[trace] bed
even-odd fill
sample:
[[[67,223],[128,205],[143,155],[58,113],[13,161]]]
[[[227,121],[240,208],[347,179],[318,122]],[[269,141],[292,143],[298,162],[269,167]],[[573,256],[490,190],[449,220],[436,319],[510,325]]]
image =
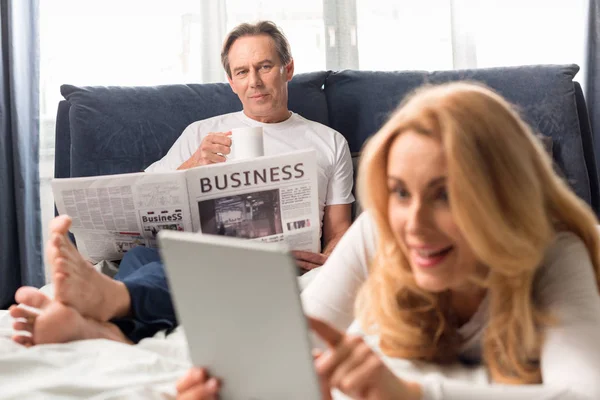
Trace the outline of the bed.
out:
[[[106,340],[85,340],[65,344],[41,345],[26,348],[10,340],[12,319],[6,311],[0,311],[0,399],[94,399],[175,399],[175,382],[191,366],[184,330],[181,326],[168,336],[163,331],[133,346]],[[397,359],[384,358],[388,365],[401,376],[411,380],[434,379],[457,379],[479,384],[488,384],[488,378],[484,367],[470,368],[459,365],[453,365],[441,368],[423,363],[415,363]],[[299,282],[303,288],[312,278],[310,274]],[[41,289],[47,294],[52,295],[52,284]],[[334,393],[334,400],[348,399],[340,393]],[[373,337],[366,337],[367,342],[376,348]],[[357,332],[357,325],[353,325],[349,330]]]

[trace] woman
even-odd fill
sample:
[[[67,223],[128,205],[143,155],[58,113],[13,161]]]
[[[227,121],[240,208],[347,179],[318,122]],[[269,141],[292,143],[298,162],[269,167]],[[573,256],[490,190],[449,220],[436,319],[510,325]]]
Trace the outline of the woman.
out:
[[[360,198],[366,210],[348,231],[319,274],[302,295],[307,314],[326,322],[311,319],[312,327],[327,342],[328,350],[315,358],[315,367],[323,381],[324,392],[335,387],[354,399],[599,399],[600,393],[600,298],[599,294],[600,250],[595,215],[553,171],[552,161],[525,123],[505,100],[491,90],[477,84],[451,83],[420,89],[401,106],[382,129],[369,142],[364,150],[359,175]],[[500,385],[474,386],[459,382],[439,381],[409,382],[394,375],[360,337],[342,334],[356,317],[365,333],[377,335],[380,349],[386,356],[441,364],[459,361],[485,365],[492,381]],[[213,399],[221,383],[203,370],[193,369],[177,386],[181,398]]]

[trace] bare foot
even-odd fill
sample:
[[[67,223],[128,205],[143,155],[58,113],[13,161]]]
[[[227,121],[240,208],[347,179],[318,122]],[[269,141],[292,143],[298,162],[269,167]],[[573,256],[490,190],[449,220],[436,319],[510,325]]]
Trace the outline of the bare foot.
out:
[[[29,347],[33,345],[33,324],[35,321],[35,316],[33,313],[29,313],[15,305],[9,306],[9,314],[15,319],[12,326],[15,331],[20,331],[20,333],[12,336],[12,340],[24,346]]]
[[[52,300],[35,288],[29,287],[22,287],[17,291],[16,298],[19,303],[40,310],[36,311],[18,306],[11,306],[10,315],[14,318],[13,329],[30,333],[30,336],[17,335],[13,336],[13,340],[28,347],[37,344],[62,343],[86,339],[107,339],[132,344],[114,324],[99,322],[82,316],[77,310],[58,301]]]
[[[60,302],[75,309],[81,316],[91,318],[103,322],[107,321],[113,318],[127,315],[130,310],[130,297],[125,285],[97,271],[79,252],[67,236],[71,223],[70,217],[64,215],[55,218],[50,224],[50,238],[46,247],[46,258],[52,267],[53,279],[55,286],[55,299]]]

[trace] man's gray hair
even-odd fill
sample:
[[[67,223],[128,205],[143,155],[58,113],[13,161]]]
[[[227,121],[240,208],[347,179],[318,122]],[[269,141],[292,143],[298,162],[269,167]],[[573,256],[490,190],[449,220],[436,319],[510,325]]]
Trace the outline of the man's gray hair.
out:
[[[255,24],[243,23],[234,28],[228,35],[224,42],[221,54],[221,58],[222,64],[229,78],[232,78],[229,60],[229,51],[236,40],[242,37],[247,36],[268,35],[273,39],[277,53],[283,66],[291,62],[292,58],[289,42],[281,30],[271,21],[260,21]]]

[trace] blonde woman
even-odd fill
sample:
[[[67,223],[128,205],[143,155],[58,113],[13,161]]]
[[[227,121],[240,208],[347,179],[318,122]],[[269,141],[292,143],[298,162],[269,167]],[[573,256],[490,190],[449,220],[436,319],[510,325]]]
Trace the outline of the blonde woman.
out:
[[[334,387],[355,399],[600,399],[600,298],[599,294],[600,248],[595,215],[553,171],[551,159],[512,107],[499,95],[478,84],[452,83],[424,88],[411,95],[366,146],[359,171],[360,198],[366,210],[345,235],[318,276],[302,295],[306,311],[316,332],[325,340],[329,348],[314,361],[322,380],[325,392]],[[476,386],[448,380],[409,382],[394,374],[361,337],[343,333],[356,317],[365,333],[377,335],[380,350],[385,356],[443,364],[455,362],[486,365],[492,385]],[[180,398],[212,399],[218,392],[220,382],[203,370],[194,369],[178,383]]]

